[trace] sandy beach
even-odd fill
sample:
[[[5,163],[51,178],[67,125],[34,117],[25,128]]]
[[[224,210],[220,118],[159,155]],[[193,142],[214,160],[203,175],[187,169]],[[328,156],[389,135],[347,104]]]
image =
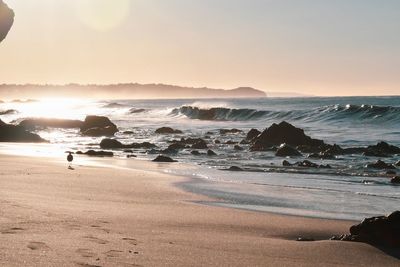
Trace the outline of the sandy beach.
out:
[[[333,234],[346,233],[352,222],[305,218],[253,212],[196,204],[196,201],[209,201],[205,197],[189,194],[175,187],[174,183],[181,182],[183,178],[157,173],[164,165],[149,162],[137,161],[137,170],[74,165],[75,170],[68,170],[65,163],[43,158],[9,156],[1,155],[0,196],[0,238],[0,266],[278,266],[398,266],[398,260],[369,245],[358,243],[331,241],[299,242],[293,241],[298,237],[310,237],[320,240],[329,238]]]

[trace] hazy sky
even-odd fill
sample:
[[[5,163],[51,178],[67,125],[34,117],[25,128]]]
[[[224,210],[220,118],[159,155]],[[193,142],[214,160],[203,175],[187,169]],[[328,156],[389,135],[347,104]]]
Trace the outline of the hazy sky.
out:
[[[395,0],[142,0],[4,0],[16,13],[14,25],[6,39],[0,45],[0,83],[115,83],[119,82],[162,83],[223,88],[231,88],[239,86],[251,86],[268,91],[291,91],[321,95],[371,95],[400,94],[400,1]]]

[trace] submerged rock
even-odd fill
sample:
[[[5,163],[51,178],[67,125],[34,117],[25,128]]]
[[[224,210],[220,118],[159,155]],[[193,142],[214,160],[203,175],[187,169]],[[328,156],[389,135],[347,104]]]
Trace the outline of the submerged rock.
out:
[[[106,138],[108,139],[103,139],[100,144],[100,147],[103,149],[124,149],[122,148],[129,149],[138,149],[142,148],[147,149],[155,148],[157,146],[153,144],[148,142],[139,143],[123,144],[117,140],[113,139],[110,139]]]
[[[214,151],[210,150],[208,150],[207,153],[208,156],[216,156],[217,155]]]
[[[80,151],[76,152],[76,154],[92,156],[107,157],[113,157],[115,153],[107,151],[103,151],[87,150],[89,151],[85,152]]]
[[[297,146],[304,145],[312,147],[322,147],[326,145],[322,140],[314,139],[304,134],[304,130],[295,127],[284,121],[279,124],[274,124],[261,133],[258,137],[254,139],[253,144],[251,148],[252,151],[264,151],[269,148],[275,145],[279,145],[283,143],[293,146]]]
[[[162,128],[158,128],[155,132],[157,134],[181,134],[184,133],[180,130],[178,130],[168,127],[160,127]]]
[[[244,132],[241,130],[237,129],[233,128],[235,129],[221,129],[219,130],[220,134],[224,135],[227,134],[235,134]]]
[[[208,148],[207,143],[207,142],[202,139],[199,138],[198,141],[193,144],[191,148],[194,149],[206,149]]]
[[[400,211],[396,211],[387,216],[381,216],[368,218],[364,219],[361,223],[354,225],[350,227],[350,234],[341,235],[332,237],[331,240],[353,241],[358,242],[363,242],[378,246],[390,248],[400,248]]]
[[[22,120],[18,125],[27,129],[31,129],[39,127],[42,128],[79,128],[83,125],[83,121],[77,120],[62,119],[42,118],[32,118],[30,119],[26,119]]]
[[[385,142],[380,142],[376,145],[370,146],[367,147],[365,154],[378,155],[390,155],[400,153],[400,148],[389,144]]]
[[[156,157],[153,161],[154,162],[176,162],[176,160],[174,160],[171,158],[166,156],[160,155]]]
[[[235,145],[234,148],[234,150],[239,151],[243,151],[244,149],[244,148],[238,145]]]
[[[230,171],[245,171],[243,169],[237,166],[232,166],[226,170]]]
[[[278,149],[275,154],[275,156],[281,157],[292,156],[302,156],[302,154],[294,148],[286,144],[282,144]]]
[[[391,164],[388,164],[381,160],[376,161],[378,162],[367,164],[366,168],[367,166],[367,168],[380,169],[396,169],[396,167]]]

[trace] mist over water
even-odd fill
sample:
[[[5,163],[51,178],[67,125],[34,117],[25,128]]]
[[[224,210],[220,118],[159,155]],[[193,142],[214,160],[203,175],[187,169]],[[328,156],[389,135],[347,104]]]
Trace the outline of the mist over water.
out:
[[[186,149],[170,156],[179,161],[192,164],[190,169],[175,168],[172,164],[167,166],[169,172],[194,178],[191,182],[181,185],[187,190],[212,196],[221,200],[217,205],[226,205],[249,209],[330,218],[359,219],[363,217],[388,213],[398,208],[400,197],[400,187],[391,185],[384,171],[378,171],[365,168],[366,164],[376,161],[378,158],[359,155],[344,155],[332,160],[310,160],[316,163],[332,165],[333,169],[317,169],[290,167],[283,167],[282,162],[285,158],[275,157],[274,152],[250,152],[248,145],[240,145],[245,150],[239,151],[234,149],[234,142],[241,142],[252,127],[261,131],[275,123],[285,121],[303,129],[308,136],[324,140],[327,144],[337,144],[343,147],[350,147],[374,145],[380,141],[385,141],[393,145],[400,146],[400,97],[344,97],[339,98],[289,98],[194,100],[143,100],[95,101],[51,100],[32,103],[1,103],[0,111],[16,110],[0,116],[4,122],[17,122],[26,117],[46,117],[84,119],[86,115],[107,115],[120,129],[115,138],[124,143],[149,141],[157,145],[160,150],[167,148],[171,141],[189,137],[200,137],[206,140],[212,150],[218,155],[211,157],[205,155],[195,156],[191,154],[192,149]],[[56,146],[66,150],[78,150],[99,149],[98,145],[103,138],[84,137],[79,134],[79,129],[38,129],[36,132]],[[184,134],[158,135],[153,132],[157,129],[164,126],[182,130]],[[153,159],[159,152],[139,149],[134,151],[139,159]],[[234,134],[220,134],[219,129],[232,129],[233,127],[244,131]],[[231,166],[238,166],[248,171],[242,172],[231,172],[222,170]],[[116,156],[130,162],[123,150],[114,150]],[[382,159],[390,164],[400,160],[400,155]],[[307,155],[303,157],[288,159],[292,163],[305,159]]]

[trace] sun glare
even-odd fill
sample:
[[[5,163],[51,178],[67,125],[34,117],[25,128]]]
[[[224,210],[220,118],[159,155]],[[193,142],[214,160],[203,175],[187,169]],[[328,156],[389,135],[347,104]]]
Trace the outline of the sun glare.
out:
[[[30,117],[41,118],[50,118],[73,119],[81,119],[84,114],[82,114],[82,110],[80,107],[84,106],[86,102],[84,100],[68,98],[46,98],[36,102],[28,103],[20,106],[18,110]]]
[[[107,0],[80,0],[75,2],[77,13],[81,21],[87,26],[95,30],[102,31],[107,31],[112,29],[116,27],[122,23],[124,19],[128,16],[130,7],[130,0],[117,0],[113,1]]]

